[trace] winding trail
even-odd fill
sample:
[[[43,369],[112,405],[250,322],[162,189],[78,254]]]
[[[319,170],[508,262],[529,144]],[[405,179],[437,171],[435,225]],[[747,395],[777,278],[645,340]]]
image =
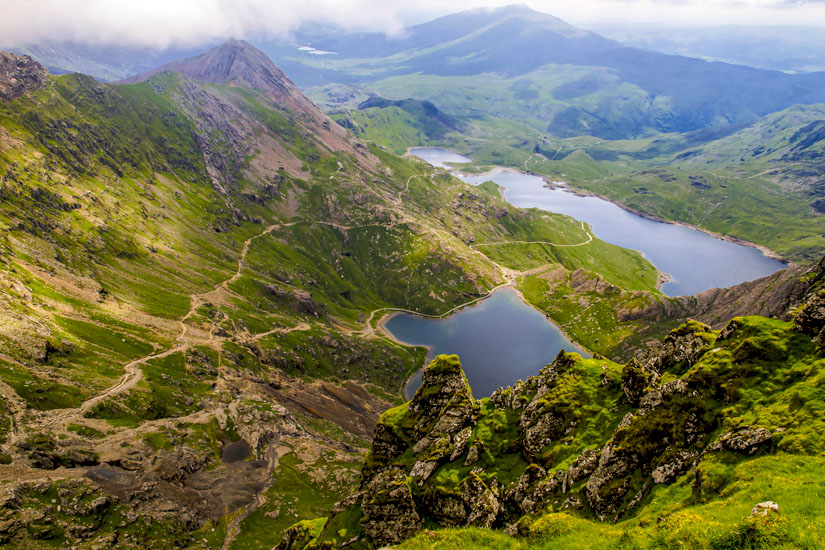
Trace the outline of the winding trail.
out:
[[[367,224],[352,226],[346,226],[333,222],[318,220],[300,220],[270,225],[259,233],[250,237],[243,242],[237,268],[232,276],[224,280],[207,292],[190,294],[190,309],[179,321],[180,331],[171,347],[161,352],[155,352],[127,363],[123,366],[124,372],[115,383],[93,397],[86,400],[77,408],[52,410],[41,413],[40,422],[43,426],[53,429],[58,426],[68,424],[71,420],[81,416],[106,399],[134,388],[143,378],[142,365],[150,361],[163,358],[176,353],[185,351],[192,346],[184,341],[188,332],[186,321],[194,315],[199,307],[207,301],[209,297],[223,290],[229,290],[229,285],[241,277],[252,242],[271,233],[277,229],[303,224],[313,224],[329,226],[343,231],[367,227],[392,227],[408,222],[399,222],[391,224]],[[265,333],[252,336],[251,340],[256,341],[264,336],[276,333],[285,333],[302,330],[307,330],[311,327],[304,322],[295,327],[274,329]],[[1,391],[2,395],[9,394],[7,398],[10,403],[16,402],[10,397],[17,393]],[[16,427],[10,432],[15,440],[19,438]],[[214,328],[210,332],[210,341],[214,336]],[[0,390],[6,389],[0,385]]]
[[[412,220],[403,220],[391,223],[376,223],[347,226],[334,222],[319,220],[297,220],[295,221],[272,224],[243,242],[235,272],[207,292],[190,294],[190,307],[186,314],[178,320],[180,331],[169,348],[163,351],[157,351],[126,363],[123,368],[124,372],[115,383],[98,394],[86,400],[77,408],[52,410],[41,413],[39,421],[42,425],[52,429],[60,425],[64,426],[73,419],[84,414],[106,399],[134,388],[143,378],[142,364],[188,350],[192,344],[186,342],[189,329],[187,322],[201,306],[222,291],[230,291],[229,286],[241,277],[246,263],[246,259],[252,243],[278,229],[304,224],[329,226],[343,231],[369,227],[383,227],[389,229],[399,225],[411,224]],[[351,332],[367,338],[379,337],[373,324],[377,313],[403,312],[427,318],[438,319],[446,317],[457,311],[487,298],[500,288],[513,285],[518,272],[500,265],[481,252],[477,247],[513,244],[542,244],[558,247],[573,247],[586,245],[593,241],[593,236],[582,221],[582,228],[588,237],[586,241],[573,244],[559,244],[546,241],[502,241],[469,245],[471,251],[480,255],[497,268],[505,281],[483,295],[458,305],[439,315],[425,314],[403,308],[380,308],[372,311],[362,329]],[[257,335],[251,335],[248,341],[254,342],[271,334],[310,330],[310,324],[302,323],[294,327],[273,329]],[[404,189],[397,194],[395,201],[401,202],[403,194],[407,193],[413,179],[422,177],[433,178],[435,174],[422,173],[413,175],[407,179]],[[15,422],[11,434],[11,438],[19,438]],[[215,340],[215,326],[209,332],[209,341]],[[446,239],[433,229],[434,236],[442,241]],[[8,394],[9,402],[13,402],[12,393],[1,391]],[[0,390],[13,389],[0,386]]]
[[[544,244],[556,247],[577,247],[586,245],[592,242],[594,237],[591,232],[587,229],[585,223],[581,222],[582,229],[588,237],[587,240],[580,243],[568,244],[559,244],[546,241],[519,241],[515,240],[507,241],[501,241],[485,243],[478,243],[470,245],[471,248],[475,248],[479,246],[492,246],[512,244]]]

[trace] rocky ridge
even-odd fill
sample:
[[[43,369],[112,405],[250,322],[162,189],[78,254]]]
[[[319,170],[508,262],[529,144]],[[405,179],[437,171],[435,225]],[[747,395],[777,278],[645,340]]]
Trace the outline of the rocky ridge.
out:
[[[29,56],[25,55],[21,56],[0,51],[0,100],[10,101],[28,92],[42,89],[48,85],[48,71]]]
[[[690,484],[695,500],[713,498],[718,489],[705,463],[739,463],[761,456],[793,451],[794,429],[775,420],[744,423],[751,398],[743,390],[754,381],[784,380],[781,388],[762,389],[763,403],[782,399],[783,391],[794,386],[782,373],[786,365],[817,359],[825,323],[825,295],[812,291],[794,317],[794,324],[757,317],[735,317],[720,332],[693,320],[672,331],[660,345],[621,366],[600,358],[586,359],[563,351],[536,376],[495,392],[489,399],[474,399],[456,356],[439,356],[426,368],[421,386],[410,403],[385,412],[376,426],[372,448],[363,466],[359,491],[337,505],[321,534],[285,540],[279,548],[322,548],[355,544],[354,548],[397,544],[421,530],[423,525],[502,527],[513,535],[529,531],[530,517],[548,511],[564,511],[605,522],[619,522],[643,509],[661,488],[681,480]]]

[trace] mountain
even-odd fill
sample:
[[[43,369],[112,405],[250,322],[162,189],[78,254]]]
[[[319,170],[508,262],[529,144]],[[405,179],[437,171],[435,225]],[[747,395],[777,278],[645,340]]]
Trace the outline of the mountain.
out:
[[[750,121],[794,104],[825,102],[825,73],[794,75],[636,49],[571,26],[554,17],[520,6],[462,12],[413,27],[398,40],[342,34],[328,38],[305,36],[316,48],[338,52],[334,59],[326,59],[318,79],[302,81],[304,87],[334,78],[333,72],[360,75],[360,80],[382,95],[397,99],[398,88],[405,88],[414,98],[429,100],[453,115],[469,110],[503,114],[562,137],[586,134],[608,139],[640,136],[650,132],[681,132]],[[478,99],[471,95],[449,94],[449,90],[466,87],[483,90]],[[371,57],[359,61],[356,55]],[[370,45],[362,49],[354,43]]]
[[[805,287],[790,305],[795,315],[785,310],[787,321],[756,316],[734,318],[718,331],[692,320],[670,332],[661,343],[622,365],[601,358],[587,359],[563,351],[536,376],[496,391],[489,398],[475,399],[457,356],[438,355],[430,364],[412,401],[384,413],[376,426],[372,447],[362,466],[361,484],[322,519],[296,523],[285,535],[280,548],[304,549],[346,546],[366,548],[400,544],[400,548],[465,547],[470,539],[475,547],[539,548],[626,547],[650,549],[688,545],[698,549],[739,548],[756,549],[774,543],[791,548],[817,547],[825,537],[816,502],[824,499],[807,488],[823,482],[821,417],[811,411],[823,401],[821,365],[824,301],[821,265],[799,282]]]
[[[219,548],[273,547],[293,521],[321,516],[353,487],[380,412],[402,401],[403,382],[422,366],[427,352],[380,337],[375,325],[384,313],[398,308],[435,316],[479,299],[538,261],[530,245],[509,247],[506,257],[487,257],[472,244],[542,240],[542,262],[604,278],[620,288],[656,296],[657,270],[639,254],[593,239],[582,225],[569,217],[519,209],[426,164],[357,141],[323,114],[260,51],[234,40],[201,55],[134,79],[132,84],[110,85],[80,74],[53,76],[27,56],[0,55],[0,395],[0,544],[20,547]],[[578,254],[562,247],[585,240],[588,251]]]
[[[217,84],[225,84],[264,91],[269,99],[295,112],[305,115],[311,122],[309,129],[315,136],[323,136],[323,140],[335,149],[347,149],[351,154],[355,152],[345,138],[346,134],[336,125],[332,124],[272,61],[262,52],[244,41],[230,40],[200,55],[182,60],[174,61],[162,66],[122,80],[119,84],[132,84],[147,81],[157,74],[167,72],[174,72],[196,81]]]
[[[115,45],[89,44],[69,41],[46,41],[34,44],[4,44],[0,37],[0,49],[20,55],[28,55],[55,75],[76,72],[90,75],[102,81],[116,81],[134,74],[148,70],[173,60],[188,57],[202,52],[204,48],[215,44],[202,45],[195,48],[175,47],[160,49],[156,48]]]
[[[800,73],[825,70],[825,57],[822,53],[825,46],[821,27],[807,27],[775,26],[763,25],[757,26],[729,25],[706,28],[679,28],[644,25],[597,26],[597,31],[628,46],[667,53],[766,69]]]

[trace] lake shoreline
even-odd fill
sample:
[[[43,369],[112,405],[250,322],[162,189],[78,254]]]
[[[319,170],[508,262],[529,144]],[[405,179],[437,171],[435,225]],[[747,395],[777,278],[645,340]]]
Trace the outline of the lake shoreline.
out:
[[[609,197],[584,189],[568,186],[564,191],[583,197],[593,197],[610,203],[636,216],[652,221],[691,229],[705,234],[716,239],[759,250],[766,257],[777,261],[789,267],[796,265],[767,247],[734,236],[724,235],[702,227],[686,222],[675,220],[670,220],[637,210]],[[546,182],[545,187],[549,189],[559,189],[559,187],[548,181],[546,176],[533,173],[528,174],[540,177]]]
[[[574,351],[585,357],[595,355],[595,353],[566,332],[558,323],[543,311],[536,307],[527,300],[521,290],[516,287],[512,280],[506,284],[494,288],[486,295],[472,302],[439,316],[426,315],[411,311],[394,310],[384,315],[376,323],[376,328],[383,336],[399,345],[407,347],[421,347],[428,350],[424,365],[410,374],[404,382],[401,389],[406,399],[413,399],[408,390],[414,378],[425,370],[429,364],[433,360],[432,353],[433,346],[411,344],[401,340],[394,335],[386,328],[385,324],[398,315],[405,314],[429,320],[444,320],[469,308],[477,306],[494,295],[498,291],[508,288],[515,292],[521,302],[539,313],[556,328],[561,335],[580,351]]]
[[[460,166],[453,166],[446,170],[456,175],[479,177],[493,176],[502,173],[512,173],[540,177],[545,183],[545,187],[549,189],[560,189],[582,197],[594,197],[612,204],[628,212],[641,218],[656,222],[668,224],[698,231],[716,239],[759,250],[765,257],[779,262],[788,267],[793,267],[794,263],[767,247],[738,237],[721,234],[705,228],[683,221],[666,219],[637,210],[611,198],[592,191],[572,186],[568,183],[564,188],[549,180],[549,176],[512,167],[495,166],[483,172],[476,173],[463,171]],[[661,289],[662,285],[672,280],[672,276],[659,269],[661,276],[657,288]],[[466,155],[436,146],[426,148],[437,148],[467,158],[471,158]],[[409,147],[404,156],[415,156],[411,151],[419,147]],[[505,190],[500,192],[503,200],[506,200]]]

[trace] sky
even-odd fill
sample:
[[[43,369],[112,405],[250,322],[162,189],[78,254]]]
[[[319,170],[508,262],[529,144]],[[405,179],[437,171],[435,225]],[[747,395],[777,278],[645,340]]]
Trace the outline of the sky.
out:
[[[29,44],[50,41],[72,40],[93,44],[112,44],[161,48],[172,46],[192,46],[226,37],[242,38],[260,36],[283,38],[303,23],[331,24],[351,29],[399,33],[408,25],[469,8],[513,4],[513,0],[227,0],[0,0],[0,39],[7,44]],[[583,28],[597,28],[609,23],[638,23],[673,26],[712,26],[725,24],[778,25],[816,25],[825,27],[825,0],[523,0],[534,9],[557,16]]]

